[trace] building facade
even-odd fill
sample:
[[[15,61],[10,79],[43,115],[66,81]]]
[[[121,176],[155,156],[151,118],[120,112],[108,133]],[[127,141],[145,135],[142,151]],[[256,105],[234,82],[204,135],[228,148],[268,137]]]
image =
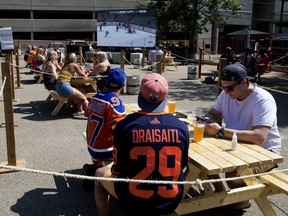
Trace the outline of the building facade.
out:
[[[6,27],[7,26],[12,27],[13,31],[14,40],[44,40],[52,41],[57,40],[82,39],[91,41],[95,41],[96,35],[97,11],[103,10],[124,9],[134,9],[140,1],[126,0],[87,0],[83,1],[69,0],[0,0],[0,26]],[[221,28],[210,28],[209,32],[198,36],[198,47],[202,47],[207,48],[207,52],[211,51],[211,44],[216,43],[216,53],[221,53],[226,46],[233,46],[237,50],[241,50],[245,48],[247,42],[245,38],[226,37],[228,33],[246,28],[253,29],[269,33],[269,34],[288,33],[288,2],[285,0],[238,0],[245,4],[240,12],[238,17],[234,17],[223,11],[219,10],[219,12],[227,16],[227,24]],[[251,42],[257,39],[251,38]]]
[[[27,40],[55,40],[78,39],[83,39],[93,41],[95,41],[96,27],[97,15],[97,11],[104,10],[128,9],[135,8],[137,1],[107,0],[86,0],[84,1],[70,0],[0,0],[0,26],[8,26],[13,28],[14,39]]]
[[[218,49],[220,53],[224,50],[226,46],[232,46],[235,50],[239,52],[244,50],[249,45],[252,49],[256,41],[269,39],[270,35],[288,34],[288,4],[287,0],[240,0],[238,1],[244,3],[244,6],[240,12],[239,11],[240,16],[233,17],[227,13],[222,11],[221,13],[225,14],[228,18],[226,25],[222,28],[217,29]],[[250,29],[260,31],[269,34],[256,35],[238,35],[230,36],[229,33],[244,29]],[[249,36],[249,41],[247,41],[247,36]]]

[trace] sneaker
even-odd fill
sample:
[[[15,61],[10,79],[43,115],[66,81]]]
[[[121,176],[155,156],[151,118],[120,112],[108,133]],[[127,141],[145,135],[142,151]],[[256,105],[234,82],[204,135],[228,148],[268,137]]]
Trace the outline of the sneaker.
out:
[[[101,167],[94,165],[96,164],[84,164],[83,169],[83,171],[84,175],[89,176],[95,176],[95,173],[98,168],[99,168]]]
[[[95,176],[95,173],[96,171],[99,167],[93,164],[85,164],[83,167],[83,171],[84,175],[89,176]],[[82,183],[82,190],[85,191],[89,192],[94,191],[94,182],[95,181],[91,180],[84,179]]]
[[[81,112],[77,112],[72,115],[76,116],[79,116],[84,115],[85,112],[83,111],[79,111]]]

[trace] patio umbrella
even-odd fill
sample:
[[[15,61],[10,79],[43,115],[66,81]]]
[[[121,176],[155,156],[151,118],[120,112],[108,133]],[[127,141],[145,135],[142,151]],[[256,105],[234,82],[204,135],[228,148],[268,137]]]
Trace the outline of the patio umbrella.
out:
[[[256,30],[250,29],[244,29],[240,30],[226,34],[229,36],[246,36],[247,38],[247,49],[250,45],[250,36],[253,35],[269,35],[269,33]]]
[[[250,29],[244,29],[242,30],[241,30],[229,33],[226,35],[233,36],[240,36],[255,35],[268,35],[269,33],[256,30]]]

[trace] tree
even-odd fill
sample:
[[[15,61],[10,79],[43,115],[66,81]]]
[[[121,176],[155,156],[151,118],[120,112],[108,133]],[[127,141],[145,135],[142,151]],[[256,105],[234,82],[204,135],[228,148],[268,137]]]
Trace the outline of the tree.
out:
[[[189,54],[195,53],[194,46],[194,40],[196,33],[200,34],[207,30],[207,25],[210,24],[219,27],[223,26],[225,24],[225,20],[229,18],[222,13],[222,10],[227,15],[231,15],[235,16],[238,15],[238,12],[244,5],[237,0],[167,0],[169,1],[156,0],[148,4],[148,7],[157,7],[157,38],[164,38],[170,32],[182,32],[189,41]]]

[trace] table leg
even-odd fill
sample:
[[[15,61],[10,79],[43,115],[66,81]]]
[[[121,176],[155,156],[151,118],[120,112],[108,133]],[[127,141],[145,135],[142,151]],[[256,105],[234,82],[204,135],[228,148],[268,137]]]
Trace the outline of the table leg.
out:
[[[199,189],[201,193],[201,194],[205,195],[212,194],[214,193],[213,188],[211,183],[206,183],[208,184],[203,184],[203,186],[204,190],[200,188]],[[199,176],[201,180],[209,180],[208,176],[202,172],[201,172]]]
[[[268,199],[267,196],[260,196],[254,199],[259,208],[263,214],[264,215],[275,216],[277,215],[271,205],[271,204]],[[259,184],[259,180],[255,177],[250,178],[244,179],[243,178],[243,182],[247,185],[255,185]],[[240,176],[247,175],[253,175],[253,171],[249,168],[238,172]]]
[[[263,215],[276,216],[277,216],[276,212],[275,212],[266,196],[262,196],[254,199],[256,203],[261,211]]]
[[[195,166],[189,163],[188,164],[188,172],[185,178],[185,181],[195,181],[199,175],[201,171]],[[185,197],[185,196],[188,192],[191,186],[192,185],[185,184],[184,187],[184,191],[182,199],[183,198]]]
[[[243,182],[247,185],[252,185],[259,184],[259,180],[255,177],[250,177],[252,178],[247,178],[243,179]],[[249,168],[246,169],[238,171],[239,176],[249,175],[253,175],[254,174],[252,170]]]

